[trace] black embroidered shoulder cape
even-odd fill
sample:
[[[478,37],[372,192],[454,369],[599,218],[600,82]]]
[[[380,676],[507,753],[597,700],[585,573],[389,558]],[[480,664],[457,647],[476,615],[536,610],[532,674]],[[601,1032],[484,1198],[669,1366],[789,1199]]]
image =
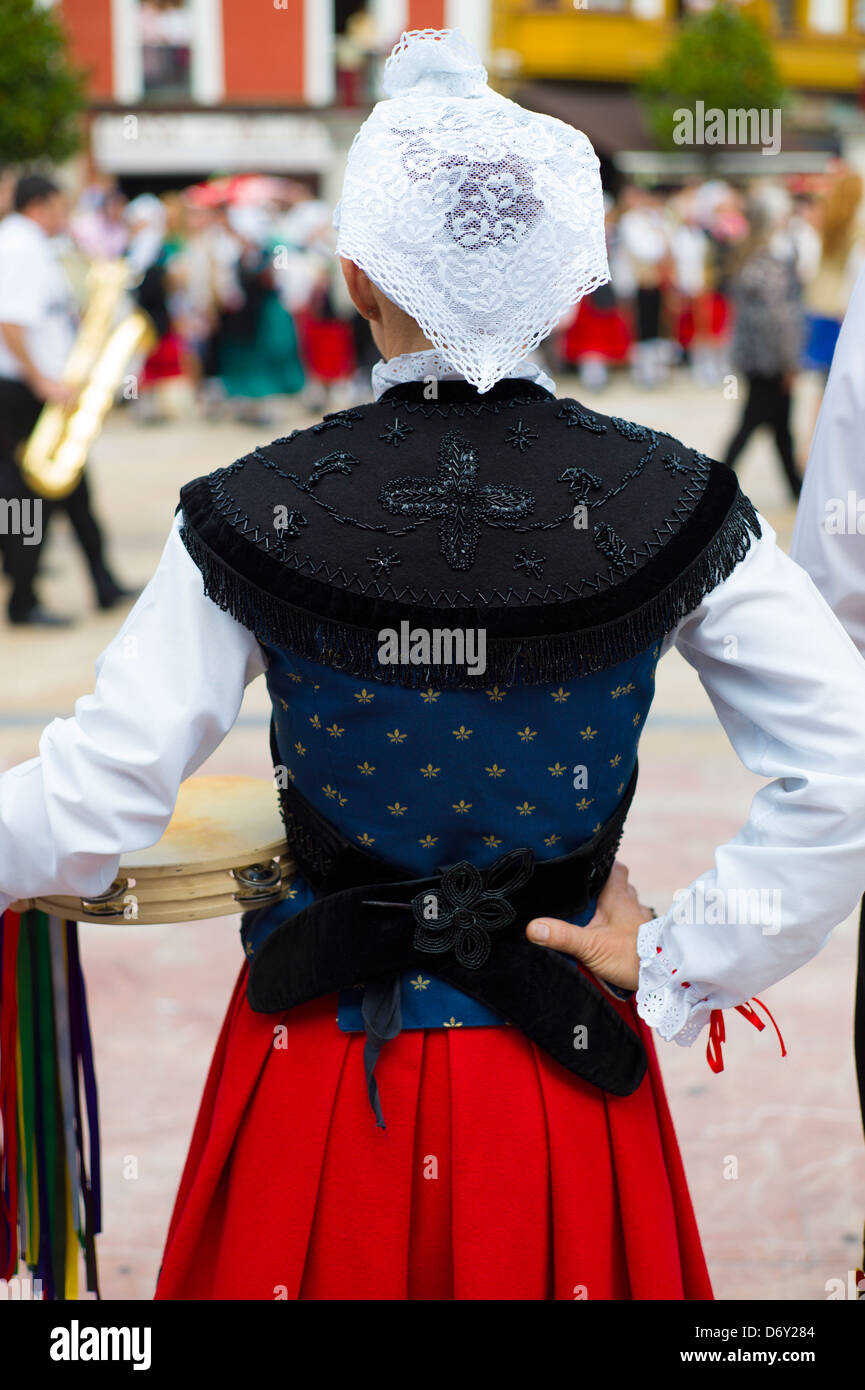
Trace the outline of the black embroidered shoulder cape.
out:
[[[202,573],[207,594],[261,639],[363,677],[419,685],[472,686],[465,666],[380,665],[379,634],[406,621],[415,629],[486,628],[488,679],[504,683],[557,681],[599,670],[636,655],[668,631],[735,567],[760,531],[757,516],[730,469],[660,431],[594,412],[524,380],[505,380],[482,396],[465,382],[438,382],[435,400],[421,382],[392,387],[378,402],[328,415],[320,423],[269,444],[181,488],[184,544]]]

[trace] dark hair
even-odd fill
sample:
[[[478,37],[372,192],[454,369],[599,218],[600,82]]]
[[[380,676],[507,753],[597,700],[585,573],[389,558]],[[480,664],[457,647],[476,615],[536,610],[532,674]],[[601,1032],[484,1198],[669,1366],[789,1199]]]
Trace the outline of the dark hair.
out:
[[[59,188],[52,180],[40,175],[28,175],[20,178],[17,183],[15,191],[14,202],[15,211],[20,212],[24,210],[32,203],[46,201],[60,192]]]

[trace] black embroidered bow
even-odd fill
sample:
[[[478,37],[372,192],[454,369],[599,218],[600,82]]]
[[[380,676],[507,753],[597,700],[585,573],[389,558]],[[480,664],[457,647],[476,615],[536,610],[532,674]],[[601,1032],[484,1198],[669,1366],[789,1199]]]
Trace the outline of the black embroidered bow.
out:
[[[508,898],[527,882],[534,870],[534,853],[529,849],[517,849],[502,856],[483,873],[467,861],[462,861],[442,872],[439,889],[418,893],[410,903],[415,922],[414,948],[427,953],[440,954],[453,949],[456,961],[465,968],[478,969],[486,963],[491,949],[490,934],[500,931],[514,921],[517,912]]]

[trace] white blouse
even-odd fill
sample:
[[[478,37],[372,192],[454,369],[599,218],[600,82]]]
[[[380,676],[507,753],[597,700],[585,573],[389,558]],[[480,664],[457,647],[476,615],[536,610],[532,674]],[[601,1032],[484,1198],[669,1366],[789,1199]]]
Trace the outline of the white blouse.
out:
[[[862,451],[865,428],[865,267],[856,282],[838,340],[811,447],[801,495],[790,554],[809,574],[860,650],[865,655],[865,464]]]
[[[665,915],[641,927],[638,1011],[664,1037],[690,1044],[713,1010],[741,1003],[815,956],[833,927],[848,915],[862,891],[865,856],[865,663],[805,572],[777,548],[774,532],[761,517],[763,536],[727,578],[666,638],[694,666],[738,755],[748,768],[773,780],[756,794],[747,823],[730,842],[718,848],[711,867]],[[45,895],[97,896],[117,875],[120,854],[155,844],[170,820],[180,782],[200,767],[234,725],[246,684],[266,669],[262,651],[253,635],[205,596],[202,578],[179,537],[179,512],[155,573],[117,635],[98,659],[95,692],[76,701],[74,717],[52,720],[40,738],[39,755],[0,776],[0,911],[16,899]],[[753,907],[768,901],[773,909],[767,923]]]

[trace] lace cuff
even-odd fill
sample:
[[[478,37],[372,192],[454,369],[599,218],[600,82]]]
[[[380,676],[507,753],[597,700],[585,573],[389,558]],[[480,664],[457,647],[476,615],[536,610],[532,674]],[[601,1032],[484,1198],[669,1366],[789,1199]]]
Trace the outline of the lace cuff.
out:
[[[673,1040],[681,1046],[691,1046],[709,1020],[712,1009],[705,987],[678,979],[679,966],[664,946],[662,938],[664,918],[654,918],[640,926],[637,942],[640,965],[636,1004],[640,1017],[666,1040]]]

